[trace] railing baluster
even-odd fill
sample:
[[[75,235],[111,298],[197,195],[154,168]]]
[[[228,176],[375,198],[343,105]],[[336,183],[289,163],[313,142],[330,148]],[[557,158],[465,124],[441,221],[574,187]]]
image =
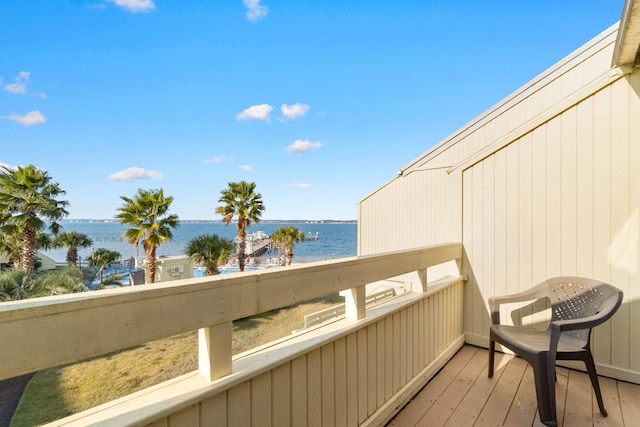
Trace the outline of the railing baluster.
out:
[[[340,294],[345,297],[345,317],[350,319],[357,320],[365,318],[366,314],[366,289],[363,285],[362,287],[352,288],[341,292]]]
[[[417,271],[420,280],[422,292],[427,292],[427,278],[428,280],[427,273],[427,268],[422,269]]]
[[[232,322],[225,323],[199,329],[198,333],[199,347],[199,374],[210,381],[220,378],[232,372]]]

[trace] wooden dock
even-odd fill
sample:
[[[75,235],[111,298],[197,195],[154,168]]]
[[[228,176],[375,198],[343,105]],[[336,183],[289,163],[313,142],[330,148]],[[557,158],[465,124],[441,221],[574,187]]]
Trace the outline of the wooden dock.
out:
[[[259,256],[271,248],[271,240],[269,236],[265,235],[258,238],[253,237],[248,238],[254,234],[247,236],[248,237],[245,241],[245,255],[248,257],[254,257]]]
[[[304,240],[307,241],[317,241],[319,238],[319,232],[316,232],[315,235],[310,232],[309,233],[305,235]]]

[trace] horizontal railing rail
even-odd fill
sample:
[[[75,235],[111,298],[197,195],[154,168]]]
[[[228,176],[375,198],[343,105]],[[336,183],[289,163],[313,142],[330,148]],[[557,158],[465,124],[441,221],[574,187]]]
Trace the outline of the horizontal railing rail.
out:
[[[364,318],[366,284],[416,271],[420,272],[422,286],[426,291],[426,268],[462,258],[462,244],[452,243],[411,250],[303,264],[252,272],[191,279],[148,285],[4,303],[0,304],[0,336],[3,346],[0,356],[0,380],[27,373],[108,353],[188,331],[199,330],[200,374],[211,381],[231,372],[231,321],[347,290],[346,317],[357,319]]]

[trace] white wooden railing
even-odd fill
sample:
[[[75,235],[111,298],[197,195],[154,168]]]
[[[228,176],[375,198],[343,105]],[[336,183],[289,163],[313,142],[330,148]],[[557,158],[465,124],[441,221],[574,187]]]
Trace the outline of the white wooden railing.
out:
[[[427,286],[427,267],[462,259],[462,244],[454,243],[400,252],[297,265],[254,272],[185,280],[165,283],[0,304],[0,379],[77,361],[192,330],[199,330],[199,371],[173,380],[57,422],[61,425],[87,425],[91,424],[136,425],[171,422],[182,425],[261,425],[313,425],[320,419],[325,424],[374,424],[389,418],[463,342],[462,319],[462,282],[458,276],[445,284]],[[234,357],[231,352],[232,321],[238,319],[340,292],[347,295],[344,319]],[[417,290],[365,311],[365,287],[368,283],[417,271]]]

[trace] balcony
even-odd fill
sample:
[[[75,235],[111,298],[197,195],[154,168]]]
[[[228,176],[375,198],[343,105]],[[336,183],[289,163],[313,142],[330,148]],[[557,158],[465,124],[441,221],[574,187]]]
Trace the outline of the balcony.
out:
[[[486,379],[484,350],[464,345],[463,317],[465,284],[462,275],[451,275],[438,280],[427,280],[434,268],[446,263],[461,265],[462,245],[455,243],[397,252],[307,264],[250,273],[178,281],[161,284],[0,304],[0,338],[4,345],[0,357],[0,379],[85,359],[187,331],[199,330],[199,370],[56,422],[50,425],[81,426],[91,425],[220,426],[369,425],[417,425],[424,416],[406,415],[429,407],[418,402],[434,398],[433,386],[443,387],[442,375],[454,379],[442,390],[458,412],[466,400],[477,406],[466,406],[476,421],[491,401],[513,408],[514,404],[501,396],[485,398],[488,383],[494,384],[493,393],[522,382],[517,397],[531,412],[533,385],[526,387],[527,371],[518,359],[502,358],[506,365],[493,380]],[[346,296],[345,316],[236,356],[231,355],[232,321],[338,292]],[[372,306],[366,306],[365,285],[390,278],[401,281],[406,293]],[[564,369],[559,375],[559,387],[575,375]],[[618,420],[594,415],[593,422]],[[416,417],[415,424],[404,424],[404,417]],[[520,378],[510,373],[513,369],[522,371]],[[570,391],[574,387],[571,381],[565,387]],[[474,425],[463,422],[449,425]]]

